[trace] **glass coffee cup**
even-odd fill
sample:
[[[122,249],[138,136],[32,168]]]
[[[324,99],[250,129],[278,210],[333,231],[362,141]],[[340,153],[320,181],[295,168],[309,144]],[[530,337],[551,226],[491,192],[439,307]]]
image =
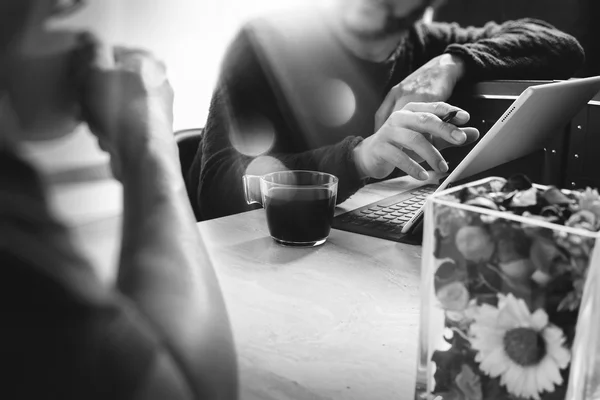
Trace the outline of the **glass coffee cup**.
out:
[[[326,241],[330,232],[337,198],[338,178],[332,174],[310,171],[293,170],[287,171],[275,172],[261,176],[247,175],[243,177],[245,197],[248,204],[261,204],[265,210],[270,235],[276,242],[282,245],[298,247],[309,247],[321,245]]]

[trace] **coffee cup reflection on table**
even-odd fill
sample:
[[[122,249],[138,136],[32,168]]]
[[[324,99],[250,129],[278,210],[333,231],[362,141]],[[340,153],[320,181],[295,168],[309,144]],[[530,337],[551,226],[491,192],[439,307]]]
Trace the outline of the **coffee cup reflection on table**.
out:
[[[272,238],[281,245],[299,247],[312,247],[324,244],[330,233],[337,198],[338,178],[331,174],[309,171],[292,170],[288,171],[275,172],[261,176],[247,175],[243,177],[245,197],[248,204],[261,204],[265,210],[269,231]]]

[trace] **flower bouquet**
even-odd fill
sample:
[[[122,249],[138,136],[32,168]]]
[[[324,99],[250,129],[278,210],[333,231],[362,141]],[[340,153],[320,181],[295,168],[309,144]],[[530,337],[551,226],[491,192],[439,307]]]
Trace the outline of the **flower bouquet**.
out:
[[[422,305],[419,359],[416,398],[431,399],[440,396],[445,400],[566,399],[572,373],[575,357],[575,345],[585,346],[580,337],[575,344],[576,331],[590,331],[580,319],[585,283],[592,265],[600,268],[600,245],[594,254],[600,228],[600,196],[596,190],[567,191],[532,184],[524,175],[509,178],[490,178],[447,190],[431,197],[426,208],[422,276]],[[588,323],[599,318],[600,309],[591,310]],[[597,333],[587,335],[588,342],[595,337]]]

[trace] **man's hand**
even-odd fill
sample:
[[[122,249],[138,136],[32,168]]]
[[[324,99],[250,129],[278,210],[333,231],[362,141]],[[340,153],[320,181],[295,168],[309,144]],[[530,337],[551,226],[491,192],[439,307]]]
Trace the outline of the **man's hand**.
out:
[[[411,102],[443,102],[449,99],[457,83],[461,78],[464,72],[464,64],[458,57],[448,54],[444,54],[434,58],[407,77],[400,83],[391,89],[376,114],[375,119],[375,132],[380,129],[394,111],[398,111]]]
[[[176,148],[173,138],[172,130],[173,112],[173,92],[166,77],[165,66],[144,51],[118,47],[108,52],[98,48],[94,57],[95,61],[86,75],[83,91],[83,114],[91,129],[98,138],[100,146],[111,154],[111,161],[115,175],[120,178],[121,170],[125,170],[129,162],[140,158],[151,145],[158,145],[165,150],[160,153],[176,162]]]
[[[458,108],[438,101],[437,103],[409,103],[402,110],[393,112],[384,125],[373,135],[367,138],[354,149],[354,161],[361,177],[370,177],[379,179],[387,177],[395,168],[399,168],[418,180],[428,180],[428,174],[418,163],[424,160],[436,171],[443,173],[448,171],[448,167],[439,150],[454,145],[466,145],[478,139],[480,133],[474,128],[457,128],[457,125],[462,125],[468,122],[470,117],[467,112]],[[452,111],[459,111],[451,122],[444,122],[440,119]]]

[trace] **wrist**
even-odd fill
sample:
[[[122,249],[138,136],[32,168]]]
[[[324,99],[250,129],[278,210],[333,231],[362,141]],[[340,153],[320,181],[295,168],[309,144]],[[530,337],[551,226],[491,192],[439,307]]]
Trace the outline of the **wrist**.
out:
[[[362,157],[362,147],[364,146],[364,142],[360,142],[352,151],[352,156],[357,173],[360,179],[364,179],[369,177],[369,175],[366,170],[363,164]]]
[[[155,171],[159,169],[165,173],[167,173],[175,178],[181,176],[180,163],[176,144],[174,140],[161,140],[152,138],[148,138],[146,141],[140,142],[126,150],[121,152],[118,157],[120,161],[122,180],[139,179],[141,174],[147,175],[149,170]]]
[[[459,81],[464,77],[465,73],[465,64],[462,58],[454,54],[446,53],[441,56],[440,64],[447,68],[455,83]]]

